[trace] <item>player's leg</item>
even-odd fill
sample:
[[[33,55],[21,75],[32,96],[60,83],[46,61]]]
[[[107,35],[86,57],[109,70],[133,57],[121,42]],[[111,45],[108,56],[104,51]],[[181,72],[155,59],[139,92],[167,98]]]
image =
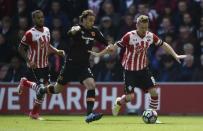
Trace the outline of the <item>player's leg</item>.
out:
[[[23,92],[24,88],[30,88],[37,92],[39,88],[38,84],[40,84],[40,79],[42,78],[43,81],[45,79],[41,76],[40,69],[34,69],[28,68],[27,70],[26,77],[22,77],[17,88],[18,88],[18,93],[20,96]],[[48,73],[47,74],[48,76]]]
[[[112,108],[112,114],[115,116],[117,116],[119,112],[122,105],[128,103],[126,102],[130,102],[133,98],[134,100],[135,95],[134,94],[134,88],[136,85],[136,81],[134,77],[135,75],[135,73],[130,71],[124,71],[124,79],[125,83],[124,90],[124,94],[120,97],[118,97],[114,103],[114,104]]]
[[[64,66],[63,66],[55,84],[49,84],[48,86],[44,87],[40,87],[37,93],[37,98],[41,100],[43,98],[44,94],[57,94],[61,92],[62,92],[63,89],[65,84],[67,84],[68,80],[69,82],[70,73],[68,72],[68,68],[65,67],[66,63],[64,63]]]
[[[28,78],[23,77],[22,79],[21,77],[20,83],[17,88],[18,88],[18,92],[20,96],[23,92],[23,89],[26,88],[31,88],[36,91],[36,94],[39,90],[40,89],[40,85],[39,85],[35,82],[33,82],[26,79]],[[30,117],[30,118],[42,120],[42,118],[40,118],[39,113],[41,105],[43,101],[44,95],[43,96],[42,94],[41,99],[37,99],[37,97],[35,98],[33,108],[29,115]]]
[[[37,84],[35,82],[29,81],[26,77],[22,77],[17,88],[18,89],[18,93],[20,96],[23,92],[24,88],[31,88],[36,91],[38,90]]]
[[[157,110],[158,104],[159,104],[158,97],[157,88],[155,88],[155,86],[151,88],[147,91],[150,93],[150,102],[149,107],[152,109]]]
[[[142,73],[140,74],[141,76],[140,83],[141,81],[140,86],[145,92],[149,92],[150,96],[150,100],[149,107],[152,109],[156,110],[158,106],[158,95],[156,85],[155,79],[154,78],[149,70],[150,69],[144,69]]]
[[[157,110],[157,108],[159,103],[158,99],[159,100],[158,96],[159,97],[156,86],[155,80],[151,73],[147,68],[142,74],[141,78],[141,82],[140,86],[145,92],[149,92],[150,96],[149,107],[150,109]],[[157,118],[156,124],[157,123],[158,124],[163,122],[160,122]]]
[[[83,85],[86,87],[87,91],[86,99],[87,109],[87,116],[85,120],[88,123],[93,121],[98,120],[102,118],[103,114],[99,113],[97,113],[93,112],[93,109],[95,101],[95,90],[96,86],[95,82],[93,78],[88,78],[83,81]]]
[[[69,81],[70,72],[69,74],[69,69],[67,67],[69,66],[65,65],[68,63],[65,62],[63,66],[57,79],[57,82],[54,84],[49,84],[48,86],[44,87],[40,87],[38,93],[37,91],[37,96],[40,100],[44,94],[57,94],[61,92],[62,92],[64,85],[67,84],[68,80]]]
[[[112,108],[112,114],[115,116],[117,116],[119,113],[121,106],[129,102],[133,99],[134,99],[135,95],[134,96],[134,91],[133,93],[125,94],[120,97],[117,97],[115,102],[114,103],[113,107]]]
[[[35,81],[36,83],[28,81],[26,82],[29,83],[30,83],[33,90],[34,89],[36,92],[36,97],[34,101],[34,105],[32,110],[29,115],[30,117],[30,118],[39,120],[43,120],[44,119],[39,116],[42,102],[43,102],[44,98],[45,95],[43,93],[43,95],[39,97],[38,95],[38,91],[39,92],[41,88],[45,88],[43,87],[48,84],[48,81],[49,77],[48,79],[49,70],[47,66],[46,68],[34,69],[32,69],[33,77],[34,75]]]
[[[61,73],[59,76],[56,84],[55,85],[51,84],[47,85],[49,86],[43,86],[42,84],[36,84],[38,83],[34,82],[28,80],[24,78],[22,78],[18,87],[19,87],[19,92],[22,93],[22,89],[25,88],[29,88],[29,87],[35,90],[36,92],[36,98],[34,102],[34,106],[32,111],[31,111],[29,116],[34,119],[42,119],[39,116],[39,112],[41,107],[42,101],[43,103],[44,96],[46,93],[53,94],[55,94],[61,92],[63,88],[63,83],[67,83],[66,82],[65,76],[64,78],[65,70],[63,67]],[[44,76],[45,79],[48,80],[48,70],[45,70],[43,74],[42,72],[44,71],[38,71],[32,70],[32,73],[34,73],[34,77],[32,78],[38,79],[37,82],[39,83],[39,81],[42,80],[37,78],[41,78],[41,76]],[[61,79],[62,78],[64,79]]]
[[[43,120],[40,116],[39,114],[42,102],[43,102],[45,94],[56,94],[61,92],[63,88],[63,85],[62,85],[58,83],[54,84],[56,85],[50,84],[44,87],[39,85],[39,89],[37,93],[36,98],[34,102],[33,110],[31,111],[29,115],[30,117],[30,118],[39,120]]]
[[[155,86],[151,88],[147,91],[150,93],[150,101],[149,108],[155,110],[157,110],[159,102],[159,96],[157,92],[157,88]],[[155,123],[157,124],[161,124],[164,122],[161,122],[158,118]]]
[[[95,101],[95,90],[96,86],[95,81],[93,77],[93,73],[92,75],[90,68],[83,68],[85,69],[81,69],[81,72],[79,78],[81,82],[85,87],[87,90],[86,100],[87,108],[87,116],[85,120],[88,123],[93,121],[98,120],[102,118],[103,114],[99,113],[97,113],[93,112],[93,109]]]
[[[87,91],[86,99],[87,107],[87,114],[88,116],[91,112],[92,113],[95,100],[95,91],[96,85],[93,78],[88,78],[83,81],[83,85],[86,87]]]

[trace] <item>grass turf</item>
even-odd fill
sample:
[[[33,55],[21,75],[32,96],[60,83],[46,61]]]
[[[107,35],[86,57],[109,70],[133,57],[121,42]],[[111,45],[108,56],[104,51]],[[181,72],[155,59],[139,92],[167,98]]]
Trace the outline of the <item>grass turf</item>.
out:
[[[159,120],[160,120],[165,123],[163,124],[144,124],[140,116],[121,116],[115,117],[109,116],[105,116],[100,120],[89,124],[85,123],[84,118],[86,117],[82,116],[46,116],[45,114],[44,118],[47,119],[43,121],[33,120],[29,119],[27,116],[9,115],[10,116],[4,115],[0,115],[0,131],[137,131],[191,131],[203,131],[203,116],[159,116]]]

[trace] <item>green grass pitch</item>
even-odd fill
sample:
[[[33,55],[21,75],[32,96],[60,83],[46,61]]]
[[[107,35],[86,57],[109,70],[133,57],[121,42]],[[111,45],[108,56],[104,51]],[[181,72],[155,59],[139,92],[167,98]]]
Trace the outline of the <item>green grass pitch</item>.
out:
[[[144,124],[140,116],[120,116],[116,117],[110,116],[105,116],[100,120],[89,124],[85,123],[84,118],[86,117],[82,116],[54,116],[56,115],[50,116],[46,115],[43,117],[47,120],[42,121],[38,121],[29,119],[27,116],[11,115],[0,115],[0,131],[203,131],[203,116],[159,116],[159,120],[160,120],[165,123],[163,124]]]

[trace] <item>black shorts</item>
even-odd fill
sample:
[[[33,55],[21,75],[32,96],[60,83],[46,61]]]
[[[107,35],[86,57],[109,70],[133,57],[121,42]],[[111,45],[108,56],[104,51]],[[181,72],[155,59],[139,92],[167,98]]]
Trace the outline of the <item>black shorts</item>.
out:
[[[28,80],[35,82],[38,84],[44,84],[48,83],[49,77],[49,68],[47,67],[43,68],[38,68],[34,69],[28,68],[27,75],[26,76]]]
[[[134,88],[136,87],[141,89],[146,92],[151,88],[155,86],[156,85],[155,80],[148,68],[145,68],[145,69],[138,71],[129,71],[125,70],[124,72],[124,76],[125,86],[124,92],[127,94],[134,92]]]
[[[65,62],[63,67],[62,68],[57,80],[58,83],[64,85],[68,83],[68,82],[75,81],[80,81],[81,84],[84,84],[82,83],[85,79],[90,78],[94,78],[94,77],[89,66],[82,66],[75,64],[70,63],[72,62]]]

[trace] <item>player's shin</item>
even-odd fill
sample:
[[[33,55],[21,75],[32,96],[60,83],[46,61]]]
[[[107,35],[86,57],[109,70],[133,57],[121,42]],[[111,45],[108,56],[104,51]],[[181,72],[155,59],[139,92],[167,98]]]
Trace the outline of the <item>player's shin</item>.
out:
[[[120,100],[120,101],[117,102],[118,105],[121,105],[131,101],[134,97],[134,93],[130,93],[132,94],[122,95],[122,96]]]
[[[30,117],[30,118],[38,120],[39,119],[40,120],[41,119],[39,115],[40,110],[42,102],[43,102],[44,97],[40,100],[37,98],[35,99],[33,108],[29,115]]]
[[[149,107],[152,109],[156,110],[158,106],[158,95],[156,96],[151,96]]]
[[[150,101],[149,106],[149,108],[152,109],[157,110],[157,108],[159,103],[158,99],[159,101],[158,96],[157,89],[154,87],[155,88],[151,88],[149,91],[151,97],[149,103]]]
[[[25,87],[27,87],[32,89],[37,92],[39,89],[39,87],[37,83],[30,81],[26,79],[27,80],[23,81],[24,88]]]
[[[94,105],[95,99],[95,90],[93,89],[94,90],[89,90],[88,89],[86,98],[87,108],[87,114],[88,116],[91,112],[92,113]]]

